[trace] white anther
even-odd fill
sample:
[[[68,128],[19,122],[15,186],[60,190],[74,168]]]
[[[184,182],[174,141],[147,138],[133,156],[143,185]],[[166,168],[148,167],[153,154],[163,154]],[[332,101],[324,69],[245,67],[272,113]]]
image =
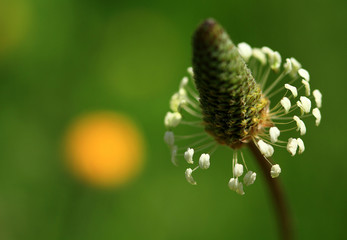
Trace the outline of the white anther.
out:
[[[303,78],[308,81],[310,80],[310,76],[308,71],[304,69],[303,70],[302,68],[298,70],[298,74]]]
[[[186,169],[185,174],[186,179],[188,182],[189,183],[193,185],[196,185],[197,184],[193,177],[192,178],[192,174],[193,170],[191,168],[187,168],[189,169]]]
[[[299,117],[295,116],[293,118],[295,121],[297,125],[297,131],[300,131],[300,134],[303,135],[306,133],[306,127],[304,123]]]
[[[165,117],[164,122],[166,127],[168,128],[172,128],[177,126],[180,122],[182,118],[181,114],[177,112],[171,113],[173,112],[168,112]]]
[[[243,189],[243,185],[242,182],[239,182],[237,187],[236,192],[237,193],[241,195],[244,195],[245,194]]]
[[[262,154],[266,157],[271,157],[273,155],[274,151],[273,147],[270,145],[266,143],[262,140],[259,140],[258,143],[259,149]]]
[[[297,88],[296,87],[289,84],[285,84],[284,87],[289,90],[290,90],[292,94],[294,97],[294,98],[297,97],[298,93],[297,92]]]
[[[232,191],[236,191],[238,187],[238,185],[239,183],[237,178],[231,178],[229,181],[228,185],[229,187]]]
[[[305,113],[309,113],[311,109],[311,102],[307,97],[301,96],[300,99],[300,101],[297,101],[297,105],[300,109],[302,114]]]
[[[281,55],[278,53],[280,52],[275,51],[273,55],[272,62],[270,63],[271,67],[274,71],[278,71],[281,65],[281,60],[282,62]]]
[[[295,139],[297,140],[298,150],[298,154],[302,154],[304,152],[305,148],[303,140],[300,138]]]
[[[244,59],[247,63],[249,59],[252,55],[252,48],[246,43],[244,42],[237,44],[238,50],[243,59]]]
[[[315,124],[317,125],[315,126],[319,126],[321,119],[321,114],[319,109],[318,108],[314,108],[312,111],[313,116],[316,118]]]
[[[172,146],[171,151],[171,161],[176,167],[177,165],[177,159],[176,159],[178,147],[176,146]]]
[[[247,186],[248,186],[254,183],[256,179],[256,173],[251,171],[248,171],[245,175],[243,179],[243,181],[246,187]]]
[[[234,175],[236,178],[241,176],[243,173],[243,165],[241,164],[236,163],[233,169]]]
[[[316,104],[318,108],[321,108],[322,104],[322,96],[321,92],[317,89],[312,92],[315,99]]]
[[[186,161],[190,164],[191,164],[195,163],[193,161],[194,149],[190,148],[189,147],[185,153],[184,152],[184,157]]]
[[[194,72],[192,67],[189,67],[187,70],[187,71],[191,77],[194,77]]]
[[[174,134],[172,131],[166,131],[164,136],[164,140],[167,145],[171,147],[173,146],[175,141]]]
[[[271,167],[271,171],[270,174],[271,172],[271,177],[273,178],[277,178],[280,174],[281,173],[281,169],[279,165],[277,164],[276,164]]]
[[[184,88],[180,88],[178,92],[173,95],[170,100],[170,107],[173,112],[178,112],[180,107],[183,105],[185,105],[187,102],[187,93]]]
[[[284,70],[286,74],[290,73],[292,70],[292,64],[290,59],[288,57],[286,60],[286,63],[284,63]]]
[[[252,56],[257,59],[257,60],[261,62],[262,65],[265,65],[267,61],[266,58],[265,54],[264,53],[261,49],[257,48],[253,48],[252,52]]]
[[[290,100],[286,97],[283,97],[281,101],[280,102],[285,111],[286,115],[291,107],[291,103]]]
[[[291,75],[293,76],[297,76],[296,75],[298,71],[301,67],[301,65],[296,59],[292,57],[293,58],[290,58],[291,63],[292,67]]]
[[[199,159],[199,167],[202,169],[208,169],[210,165],[210,155],[208,154],[204,154],[206,153],[202,154],[201,155]]]
[[[280,137],[280,130],[276,127],[271,127],[269,131],[270,137],[272,143],[276,143],[278,140],[279,135]]]
[[[188,77],[183,77],[180,83],[180,89],[182,89],[187,85],[189,80]]]
[[[309,82],[304,79],[302,80],[302,84],[303,84],[305,88],[305,92],[306,96],[310,96],[310,86]]]
[[[289,138],[288,140],[287,149],[289,153],[293,156],[295,155],[297,150],[298,144],[296,139],[294,138]]]

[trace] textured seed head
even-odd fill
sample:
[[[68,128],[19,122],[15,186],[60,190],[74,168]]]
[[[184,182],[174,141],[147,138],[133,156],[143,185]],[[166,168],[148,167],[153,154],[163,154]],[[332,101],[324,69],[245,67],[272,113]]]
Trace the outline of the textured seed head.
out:
[[[267,116],[269,103],[268,99],[263,96],[260,88],[254,79],[250,71],[226,32],[214,19],[207,19],[196,30],[193,37],[193,66],[195,83],[200,95],[200,102],[206,131],[215,138],[218,143],[229,146],[232,148],[239,148],[244,143],[251,139],[251,137],[259,133],[263,126],[272,124]]]

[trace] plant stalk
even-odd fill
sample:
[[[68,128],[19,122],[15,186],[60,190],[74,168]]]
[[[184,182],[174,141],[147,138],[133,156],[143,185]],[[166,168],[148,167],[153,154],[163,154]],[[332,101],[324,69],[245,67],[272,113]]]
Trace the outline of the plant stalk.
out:
[[[293,233],[292,223],[285,197],[283,189],[280,184],[279,178],[272,178],[270,174],[271,166],[261,153],[260,151],[252,140],[248,145],[251,151],[255,157],[265,177],[268,186],[272,196],[276,211],[281,235],[281,239],[286,240],[291,240],[294,238]]]

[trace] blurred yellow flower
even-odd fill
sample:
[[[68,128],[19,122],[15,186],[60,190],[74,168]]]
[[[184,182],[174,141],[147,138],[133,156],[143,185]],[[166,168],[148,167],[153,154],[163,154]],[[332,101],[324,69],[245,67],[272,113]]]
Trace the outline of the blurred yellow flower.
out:
[[[71,168],[74,174],[86,182],[95,186],[108,187],[117,187],[126,183],[134,177],[139,171],[143,165],[144,149],[142,136],[133,122],[126,116],[110,112],[98,112],[85,115],[74,122],[68,131],[66,141],[66,149],[68,164]]]

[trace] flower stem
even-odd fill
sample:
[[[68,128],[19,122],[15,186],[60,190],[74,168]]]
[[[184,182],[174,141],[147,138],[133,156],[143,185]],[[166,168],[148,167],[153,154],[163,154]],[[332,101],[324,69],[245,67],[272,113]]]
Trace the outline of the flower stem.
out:
[[[251,151],[255,157],[264,175],[266,180],[274,202],[279,222],[278,221],[281,232],[281,237],[285,240],[289,240],[293,239],[293,231],[292,227],[291,218],[289,214],[288,207],[286,203],[284,194],[283,190],[280,185],[278,178],[271,178],[270,173],[271,167],[268,162],[261,153],[258,148],[252,140],[248,145]]]

